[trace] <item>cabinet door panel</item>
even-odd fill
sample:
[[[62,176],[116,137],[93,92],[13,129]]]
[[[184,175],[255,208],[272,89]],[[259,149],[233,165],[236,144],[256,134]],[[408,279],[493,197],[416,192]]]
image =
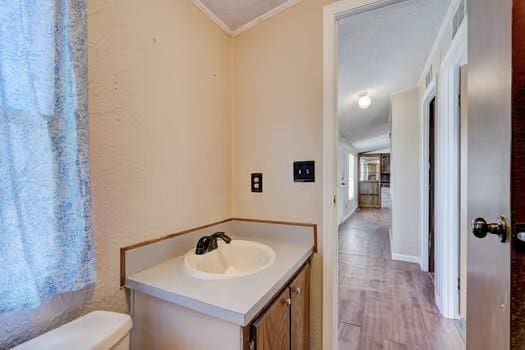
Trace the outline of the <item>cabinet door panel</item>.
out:
[[[309,349],[309,301],[310,303],[309,272],[310,266],[308,263],[290,285],[291,301],[292,299],[291,310],[291,350],[305,350]]]
[[[290,293],[288,289],[284,289],[286,290],[281,294],[264,314],[254,323],[254,327],[256,347],[257,350],[290,350]]]

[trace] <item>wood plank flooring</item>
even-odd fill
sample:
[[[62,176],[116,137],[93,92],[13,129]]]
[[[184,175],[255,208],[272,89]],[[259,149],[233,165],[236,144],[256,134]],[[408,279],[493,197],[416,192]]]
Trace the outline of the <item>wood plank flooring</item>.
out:
[[[367,350],[372,349],[395,350],[461,350],[465,347],[453,320],[448,320],[441,317],[435,304],[433,294],[433,285],[430,275],[421,271],[419,265],[391,260],[389,235],[390,225],[390,209],[363,209],[355,213],[339,230],[339,350]]]

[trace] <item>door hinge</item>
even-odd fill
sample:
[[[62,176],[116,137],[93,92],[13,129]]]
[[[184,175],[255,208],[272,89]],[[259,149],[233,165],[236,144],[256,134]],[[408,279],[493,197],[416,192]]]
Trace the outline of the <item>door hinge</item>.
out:
[[[333,197],[333,204],[336,205],[337,201],[337,197],[335,194]]]
[[[461,108],[462,100],[462,95],[460,94],[458,94],[458,107]]]
[[[460,290],[461,290],[461,280],[459,277],[457,283],[458,281],[458,284],[457,289]]]

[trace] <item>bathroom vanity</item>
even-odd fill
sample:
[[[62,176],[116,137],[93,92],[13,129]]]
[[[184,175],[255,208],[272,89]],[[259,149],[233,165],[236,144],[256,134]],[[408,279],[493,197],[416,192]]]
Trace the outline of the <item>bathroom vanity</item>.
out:
[[[301,350],[309,348],[309,312],[310,292],[309,288],[310,274],[310,264],[306,263],[301,269],[295,277],[273,301],[244,331],[243,342],[243,349],[288,349]]]
[[[130,292],[131,311],[134,324],[132,342],[135,349],[192,349],[242,350],[246,349],[269,350],[309,349],[310,264],[315,248],[316,225],[271,222],[239,219],[230,220],[181,234],[170,235],[160,239],[124,248],[121,256],[123,281]],[[201,237],[219,231],[226,232],[232,239],[231,244],[220,242],[217,250],[201,256],[194,256],[195,245]]]

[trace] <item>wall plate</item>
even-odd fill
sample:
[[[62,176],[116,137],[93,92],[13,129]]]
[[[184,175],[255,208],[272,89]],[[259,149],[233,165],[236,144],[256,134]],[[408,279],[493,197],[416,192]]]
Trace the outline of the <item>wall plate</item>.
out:
[[[294,182],[315,182],[315,161],[296,161],[293,165]]]
[[[260,193],[264,192],[263,191],[263,174],[261,173],[252,173],[251,176],[251,192]]]

